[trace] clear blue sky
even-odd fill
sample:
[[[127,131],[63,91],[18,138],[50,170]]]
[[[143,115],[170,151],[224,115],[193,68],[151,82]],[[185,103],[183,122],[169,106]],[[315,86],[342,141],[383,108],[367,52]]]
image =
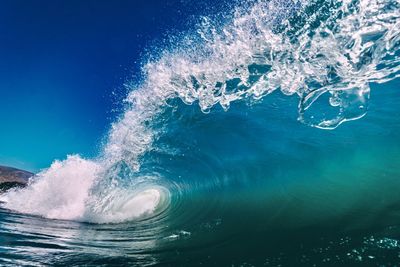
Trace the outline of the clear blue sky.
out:
[[[98,151],[100,142],[106,133],[110,124],[121,109],[121,100],[125,93],[124,84],[138,74],[140,63],[146,52],[163,40],[168,34],[185,30],[200,15],[216,9],[217,1],[165,0],[145,0],[141,1],[121,0],[115,1],[83,0],[1,0],[0,5],[0,165],[10,165],[34,171],[47,167],[55,159],[64,159],[67,154],[78,153],[88,157],[95,155]]]

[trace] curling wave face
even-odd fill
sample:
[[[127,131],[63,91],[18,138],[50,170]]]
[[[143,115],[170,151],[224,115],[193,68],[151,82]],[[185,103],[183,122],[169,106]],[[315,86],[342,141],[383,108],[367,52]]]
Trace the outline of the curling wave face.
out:
[[[235,8],[233,15],[216,19],[204,17],[194,33],[185,34],[162,51],[156,59],[150,58],[143,68],[143,82],[131,91],[126,100],[127,109],[112,126],[103,152],[97,159],[89,160],[72,155],[62,162],[57,161],[48,169],[40,173],[26,189],[12,191],[0,197],[4,207],[18,212],[34,214],[50,218],[105,223],[114,223],[147,218],[163,217],[168,209],[178,209],[187,192],[233,183],[228,174],[218,175],[218,179],[200,179],[191,181],[161,158],[173,159],[177,154],[179,144],[174,144],[172,133],[175,124],[184,127],[191,115],[176,109],[181,106],[177,98],[186,104],[198,103],[201,111],[205,113],[215,110],[210,116],[222,116],[218,105],[226,111],[235,103],[255,103],[273,92],[299,96],[298,119],[307,125],[325,129],[334,129],[343,122],[363,117],[367,111],[371,83],[382,83],[400,77],[400,0],[385,0],[285,1],[261,1]],[[205,166],[192,171],[214,177],[220,163],[219,158],[203,154],[199,151],[187,151],[189,157]]]

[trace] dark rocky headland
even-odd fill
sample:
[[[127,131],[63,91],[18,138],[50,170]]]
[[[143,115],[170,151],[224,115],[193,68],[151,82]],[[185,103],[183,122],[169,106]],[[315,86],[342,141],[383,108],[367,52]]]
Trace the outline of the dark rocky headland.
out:
[[[33,173],[14,168],[4,166],[0,166],[0,193],[5,191],[11,188],[18,187],[22,187],[26,186],[30,178],[34,176],[34,174]]]

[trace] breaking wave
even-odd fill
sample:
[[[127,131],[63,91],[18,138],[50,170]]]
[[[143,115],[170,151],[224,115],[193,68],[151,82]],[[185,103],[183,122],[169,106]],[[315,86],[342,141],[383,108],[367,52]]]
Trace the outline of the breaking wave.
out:
[[[286,95],[297,95],[299,100],[298,109],[298,120],[307,125],[323,129],[334,129],[344,122],[363,117],[367,113],[371,83],[382,83],[400,77],[400,0],[372,0],[284,1],[260,1],[236,7],[231,14],[217,18],[203,17],[194,31],[178,36],[154,58],[150,57],[143,67],[143,81],[132,88],[126,100],[127,109],[112,126],[102,153],[98,158],[89,160],[76,156],[69,156],[66,160],[54,162],[50,168],[39,173],[25,189],[15,190],[1,196],[5,208],[21,212],[57,219],[85,221],[99,223],[116,223],[162,216],[184,199],[186,192],[213,185],[212,174],[209,181],[202,181],[200,185],[186,177],[173,180],[174,172],[149,156],[153,153],[174,159],[174,145],[160,147],[156,143],[174,127],[174,121],[184,121],[188,114],[177,109],[182,103],[189,105],[196,103],[210,118],[228,110],[233,103],[241,101],[254,106],[272,92],[279,91]]]

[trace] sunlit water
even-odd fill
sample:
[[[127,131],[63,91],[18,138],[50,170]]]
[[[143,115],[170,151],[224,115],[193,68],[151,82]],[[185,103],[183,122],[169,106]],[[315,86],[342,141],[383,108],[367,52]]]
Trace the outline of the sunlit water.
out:
[[[257,2],[239,7],[221,19],[204,17],[195,30],[172,39],[170,46],[154,52],[143,68],[143,81],[134,88],[126,100],[127,110],[112,126],[102,153],[95,159],[83,159],[77,155],[56,162],[48,169],[39,174],[26,189],[12,191],[0,197],[3,202],[0,217],[0,265],[98,265],[236,266],[398,266],[400,262],[400,193],[400,131],[399,81],[400,69],[400,1],[365,1]]]

